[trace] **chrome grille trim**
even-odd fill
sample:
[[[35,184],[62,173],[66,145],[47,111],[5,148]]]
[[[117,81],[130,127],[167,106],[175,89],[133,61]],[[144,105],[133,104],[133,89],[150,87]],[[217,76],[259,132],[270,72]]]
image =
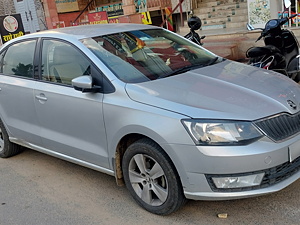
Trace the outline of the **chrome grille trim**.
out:
[[[273,141],[278,142],[285,140],[294,136],[300,132],[300,112],[296,113],[298,114],[293,114],[293,115],[285,113],[274,116],[257,121],[253,123],[267,136],[273,140]]]

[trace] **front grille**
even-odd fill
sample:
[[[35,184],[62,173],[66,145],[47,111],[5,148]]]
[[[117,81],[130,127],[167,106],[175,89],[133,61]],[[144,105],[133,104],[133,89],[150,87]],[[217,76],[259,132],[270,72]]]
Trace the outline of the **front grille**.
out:
[[[226,175],[206,175],[206,177],[210,186],[213,191],[218,192],[229,192],[248,191],[253,190],[270,187],[271,186],[276,184],[290,177],[296,173],[300,171],[300,157],[298,157],[292,162],[287,162],[285,163],[269,169],[257,171],[249,173],[245,173]],[[253,174],[257,174],[259,173],[265,173],[264,177],[260,185],[256,186],[239,188],[233,188],[225,189],[217,188],[214,183],[212,179],[212,177],[233,177],[244,176]]]
[[[300,130],[300,113],[298,113],[293,115],[287,114],[282,114],[266,119],[254,122],[254,123],[265,135],[269,137],[276,142],[284,140],[293,136],[299,132]]]

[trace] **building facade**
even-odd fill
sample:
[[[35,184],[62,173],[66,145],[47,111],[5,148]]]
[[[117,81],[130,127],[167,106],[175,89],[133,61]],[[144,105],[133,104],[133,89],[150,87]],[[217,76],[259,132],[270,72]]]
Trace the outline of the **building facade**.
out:
[[[172,5],[171,0],[42,0],[44,11],[45,9],[45,17],[48,29],[65,26],[70,26],[91,23],[106,23],[127,22],[142,23],[158,25],[162,22],[166,7],[171,7]]]
[[[47,27],[45,23],[44,11],[43,7],[42,2],[41,0],[0,0],[0,16],[10,15],[15,14],[20,14],[22,19],[23,25],[26,33],[30,33],[38,31],[47,29]]]
[[[17,13],[21,14],[25,32],[29,33],[47,29],[91,23],[105,23],[128,22],[151,24],[159,26],[162,25],[166,26],[167,23],[161,24],[166,18],[168,12],[175,8],[172,16],[173,28],[175,32],[184,25],[183,21],[187,20],[190,10],[203,20],[203,29],[217,29],[237,26],[245,27],[245,23],[251,22],[254,23],[263,23],[268,18],[273,18],[278,17],[279,13],[283,10],[283,0],[222,0],[218,1],[212,0],[0,0],[0,15],[8,15]],[[292,0],[292,6],[289,13],[298,13],[299,0]]]

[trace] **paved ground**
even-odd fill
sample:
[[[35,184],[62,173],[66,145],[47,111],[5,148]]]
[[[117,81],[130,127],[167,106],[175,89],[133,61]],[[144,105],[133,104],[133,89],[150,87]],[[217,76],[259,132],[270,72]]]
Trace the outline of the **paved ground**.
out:
[[[163,225],[188,224],[239,224],[269,224],[300,224],[300,181],[296,182],[281,192],[266,196],[242,200],[215,202],[190,201],[178,212],[166,217],[158,216],[149,213],[140,208],[131,198],[125,187],[116,186],[114,178],[110,176],[30,150],[27,150],[17,156],[7,159],[0,159],[0,225],[60,225],[65,224],[80,225],[101,224],[105,225],[116,224],[127,225],[142,224],[146,225],[157,224]],[[227,213],[228,217],[222,220],[216,216],[220,213]]]

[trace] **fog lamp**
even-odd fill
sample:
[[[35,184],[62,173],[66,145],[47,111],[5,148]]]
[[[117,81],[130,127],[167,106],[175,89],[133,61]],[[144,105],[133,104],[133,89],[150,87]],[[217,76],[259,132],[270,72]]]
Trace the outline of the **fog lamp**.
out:
[[[261,173],[257,174],[253,174],[244,176],[228,177],[213,177],[212,179],[214,183],[217,188],[238,188],[255,186],[260,185],[262,180],[264,176],[264,173]]]

